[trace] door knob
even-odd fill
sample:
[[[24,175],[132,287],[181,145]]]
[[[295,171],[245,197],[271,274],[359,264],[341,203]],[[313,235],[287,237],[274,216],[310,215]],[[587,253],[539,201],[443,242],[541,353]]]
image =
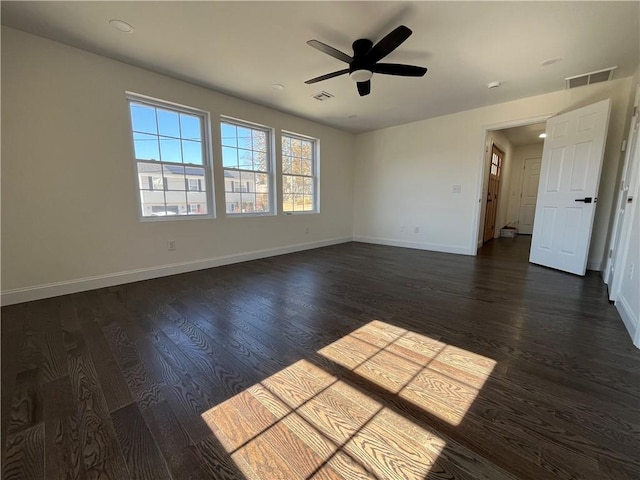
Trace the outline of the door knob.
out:
[[[586,197],[582,199],[575,199],[575,202],[581,202],[588,203],[592,203],[592,197]]]

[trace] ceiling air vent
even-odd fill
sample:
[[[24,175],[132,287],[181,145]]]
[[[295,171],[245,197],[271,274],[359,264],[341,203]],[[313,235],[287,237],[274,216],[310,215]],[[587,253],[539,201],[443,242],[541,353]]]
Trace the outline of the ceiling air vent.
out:
[[[318,93],[314,95],[313,94],[313,98],[320,101],[325,101],[334,97],[335,96],[325,91],[322,91]]]
[[[565,80],[566,84],[566,89],[574,88],[586,85],[608,81],[612,79],[614,71],[618,66],[588,73],[566,78]]]

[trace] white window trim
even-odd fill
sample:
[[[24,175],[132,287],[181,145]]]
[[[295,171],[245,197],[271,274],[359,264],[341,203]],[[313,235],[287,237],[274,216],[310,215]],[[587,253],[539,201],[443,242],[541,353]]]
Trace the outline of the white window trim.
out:
[[[289,174],[282,172],[280,180],[284,189],[284,183],[282,178],[286,175],[293,176],[299,176],[313,179],[314,197],[314,206],[313,210],[301,211],[286,211],[283,204],[283,213],[288,216],[301,215],[305,215],[320,214],[320,159],[320,140],[316,138],[288,131],[284,130],[281,130],[281,137],[285,136],[291,138],[297,138],[297,139],[311,142],[313,146],[313,151],[312,168],[313,174],[312,176]],[[282,146],[280,143],[280,156],[282,159]],[[284,191],[282,193],[282,200],[284,200]]]
[[[268,172],[225,167],[222,154],[222,139],[220,139],[220,163],[222,168],[223,182],[223,193],[225,201],[224,206],[224,211],[226,218],[241,218],[277,216],[276,187],[275,175],[276,175],[274,158],[275,132],[274,128],[264,125],[228,116],[221,115],[218,127],[220,130],[222,123],[226,123],[250,129],[261,130],[265,132],[268,144],[267,151],[267,159],[269,166]],[[266,212],[228,213],[226,206],[226,188],[224,184],[224,170],[231,170],[239,172],[256,173],[267,174],[269,185],[269,197],[270,211]]]
[[[211,119],[210,113],[200,109],[127,91],[125,94],[129,127],[130,149],[133,159],[133,163],[138,220],[142,222],[156,222],[212,219],[216,217],[215,193],[214,188],[215,182],[213,170]],[[144,216],[143,212],[137,168],[138,162],[145,162],[145,160],[138,160],[135,156],[135,148],[130,102],[146,104],[155,107],[167,109],[201,117],[202,121],[203,165],[156,161],[152,162],[159,165],[180,165],[201,168],[205,169],[206,200],[208,213],[203,215],[188,215]]]

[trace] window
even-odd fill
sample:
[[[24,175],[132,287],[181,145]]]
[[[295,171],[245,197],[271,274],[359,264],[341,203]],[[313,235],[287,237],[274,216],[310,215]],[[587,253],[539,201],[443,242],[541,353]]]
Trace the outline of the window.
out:
[[[502,157],[503,153],[494,145],[492,149],[491,166],[490,170],[490,174],[494,176],[499,177],[500,173]]]
[[[164,184],[164,179],[160,176],[148,176],[149,190],[163,190],[165,189]]]
[[[318,180],[316,154],[317,142],[316,140],[287,133],[282,134],[282,161],[283,183],[283,212],[318,212],[317,200]]]
[[[208,115],[204,112],[189,108],[166,104],[164,102],[128,95],[140,201],[140,215],[144,218],[186,216],[212,216],[211,174],[208,158],[209,147],[206,134]]]
[[[231,215],[254,214],[269,214],[273,212],[271,189],[272,181],[272,168],[270,142],[271,132],[266,128],[223,119],[221,123],[222,157],[224,172],[226,213]]]
[[[188,191],[201,191],[202,189],[202,180],[198,178],[189,178],[187,179],[188,185]]]

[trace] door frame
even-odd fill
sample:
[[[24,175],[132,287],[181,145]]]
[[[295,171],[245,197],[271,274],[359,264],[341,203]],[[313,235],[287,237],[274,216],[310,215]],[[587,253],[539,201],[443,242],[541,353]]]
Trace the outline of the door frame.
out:
[[[476,184],[476,197],[477,201],[473,221],[473,232],[472,243],[470,249],[473,255],[477,255],[477,251],[482,245],[482,238],[480,232],[480,225],[483,224],[484,219],[481,214],[483,205],[487,201],[483,197],[484,180],[487,167],[486,161],[487,149],[487,144],[491,131],[523,126],[545,122],[550,118],[556,115],[556,112],[546,114],[522,119],[517,119],[490,124],[483,126],[482,145],[480,150],[481,154],[479,160],[479,173]]]
[[[607,246],[606,259],[603,274],[604,283],[609,286],[609,299],[615,302],[618,292],[613,289],[613,281],[615,274],[612,270],[620,267],[619,262],[619,246],[620,237],[624,224],[624,215],[628,213],[629,208],[621,209],[622,201],[626,200],[627,194],[627,190],[633,185],[629,185],[634,165],[633,151],[635,146],[635,142],[640,141],[640,128],[636,128],[636,125],[639,120],[640,112],[640,83],[636,85],[636,89],[632,115],[626,140],[626,149],[621,172],[616,185],[616,192],[613,200],[614,218]]]

